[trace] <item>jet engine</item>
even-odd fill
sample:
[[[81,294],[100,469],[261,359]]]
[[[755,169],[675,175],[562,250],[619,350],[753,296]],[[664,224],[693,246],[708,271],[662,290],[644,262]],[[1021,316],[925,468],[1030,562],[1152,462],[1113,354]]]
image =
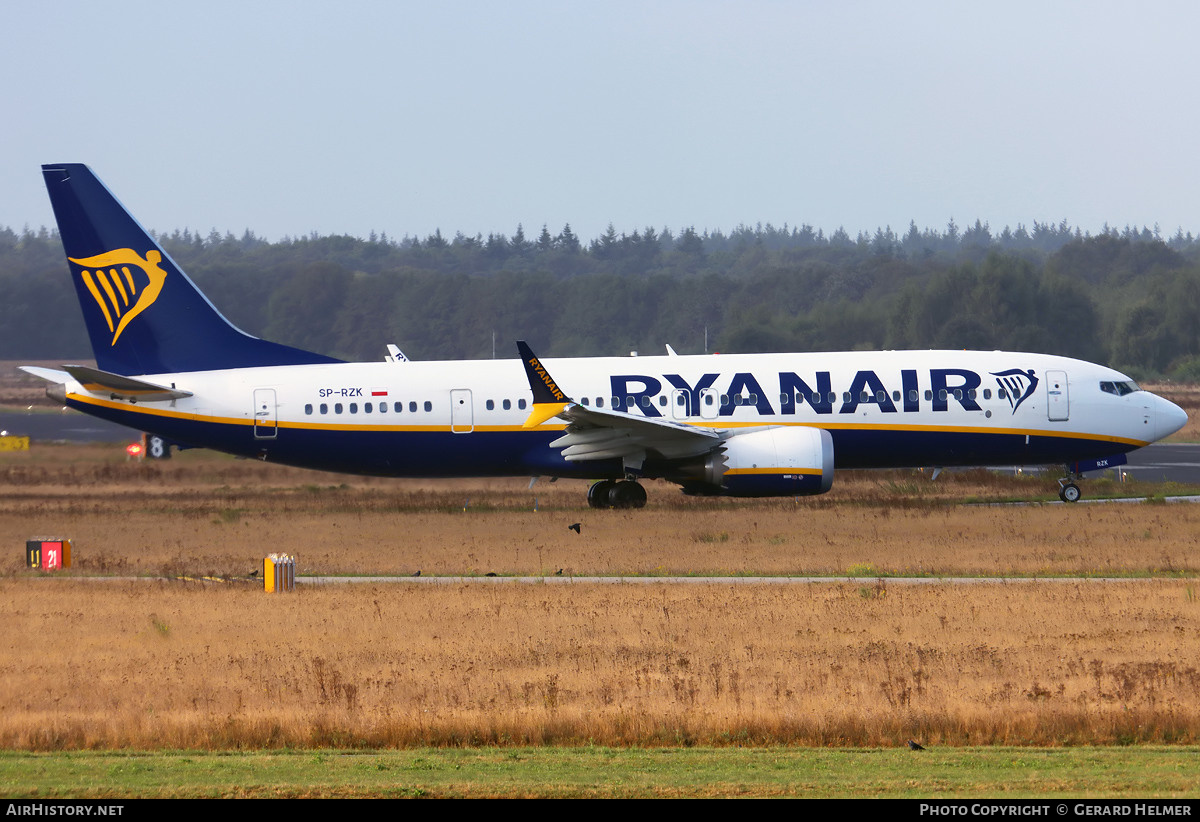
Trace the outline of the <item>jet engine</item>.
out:
[[[757,431],[732,436],[705,461],[702,487],[685,487],[686,491],[744,497],[815,495],[828,491],[832,485],[834,470],[833,442],[829,432],[823,429],[803,426],[790,426]]]

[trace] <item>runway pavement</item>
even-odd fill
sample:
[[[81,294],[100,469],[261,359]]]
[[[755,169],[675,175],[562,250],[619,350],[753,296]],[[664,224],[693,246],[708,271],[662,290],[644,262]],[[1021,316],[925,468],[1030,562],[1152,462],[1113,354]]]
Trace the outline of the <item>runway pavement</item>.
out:
[[[142,432],[92,417],[69,409],[58,412],[41,410],[27,413],[0,411],[0,429],[14,436],[29,436],[32,441],[62,441],[83,443],[96,442],[126,443],[140,440]]]

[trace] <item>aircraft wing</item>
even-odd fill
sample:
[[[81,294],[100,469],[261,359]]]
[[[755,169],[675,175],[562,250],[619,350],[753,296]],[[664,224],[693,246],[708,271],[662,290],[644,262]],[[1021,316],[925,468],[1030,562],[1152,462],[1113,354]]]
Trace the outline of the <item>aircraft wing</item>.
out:
[[[638,457],[652,451],[667,459],[677,459],[702,455],[710,451],[723,441],[721,435],[709,429],[699,428],[661,419],[642,417],[610,410],[587,407],[571,403],[557,416],[569,422],[565,435],[551,442],[550,447],[562,449],[563,458],[570,462],[618,458],[639,462]]]
[[[524,341],[517,343],[534,398],[533,410],[523,427],[534,427],[555,416],[569,422],[565,435],[550,443],[551,447],[561,449],[564,458],[571,462],[595,460],[622,459],[627,466],[640,467],[648,452],[653,452],[668,460],[699,456],[710,451],[723,441],[722,436],[712,430],[690,426],[659,418],[653,418],[580,405],[567,397]]]

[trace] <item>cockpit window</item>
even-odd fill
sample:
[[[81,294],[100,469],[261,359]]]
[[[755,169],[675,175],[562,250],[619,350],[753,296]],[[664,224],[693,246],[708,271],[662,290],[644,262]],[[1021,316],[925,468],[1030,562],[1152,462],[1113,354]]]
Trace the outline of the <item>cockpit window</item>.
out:
[[[1119,396],[1121,396],[1141,390],[1139,386],[1133,381],[1102,381],[1100,384],[1101,391]]]

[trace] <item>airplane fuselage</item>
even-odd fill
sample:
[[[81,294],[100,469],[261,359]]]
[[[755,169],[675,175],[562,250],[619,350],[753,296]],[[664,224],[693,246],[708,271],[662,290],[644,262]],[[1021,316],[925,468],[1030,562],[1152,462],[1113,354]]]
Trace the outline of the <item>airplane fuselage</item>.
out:
[[[1087,469],[1178,430],[1187,419],[1182,410],[1106,367],[1057,356],[995,351],[908,351],[676,356],[540,360],[525,341],[516,341],[520,359],[480,361],[345,363],[324,355],[256,338],[232,326],[86,166],[68,162],[42,168],[97,366],[63,365],[63,371],[28,365],[25,370],[54,383],[47,393],[80,410],[182,443],[298,466],[352,473],[408,477],[536,475],[600,479],[587,492],[591,507],[641,507],[647,500],[640,478],[663,478],[696,495],[783,496],[825,493],[832,487],[836,468],[1066,463],[1069,479]],[[1078,500],[1078,487],[1064,480],[1060,496]]]
[[[1177,421],[1161,399],[1143,390],[1114,391],[1129,379],[1114,370],[1070,358],[1009,352],[888,351],[781,354],[560,359],[543,361],[569,397],[580,405],[719,431],[728,436],[768,427],[801,426],[824,428],[833,436],[835,468],[1065,463],[1123,453],[1160,438],[1160,429]],[[391,476],[547,475],[592,477],[621,475],[621,463],[570,463],[547,445],[567,427],[559,420],[523,429],[532,400],[519,360],[321,364],[143,375],[144,380],[189,391],[194,395],[166,403],[107,399],[72,383],[66,401],[75,408],[184,443],[311,468]],[[645,475],[655,475],[653,455]]]

